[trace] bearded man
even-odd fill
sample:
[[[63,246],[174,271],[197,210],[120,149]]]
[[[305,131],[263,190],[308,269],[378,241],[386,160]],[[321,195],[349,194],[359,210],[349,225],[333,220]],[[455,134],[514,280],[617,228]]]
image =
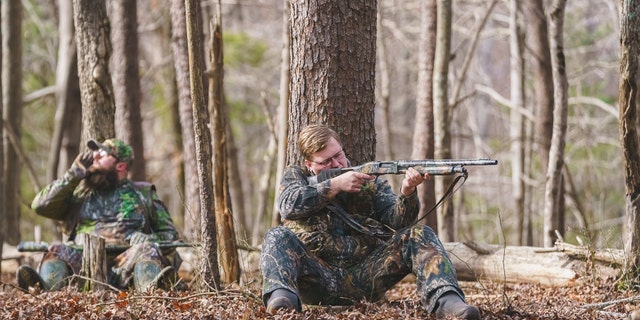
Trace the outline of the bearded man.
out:
[[[67,284],[71,275],[79,273],[82,261],[82,237],[75,237],[79,234],[90,234],[104,238],[106,245],[129,245],[128,249],[121,253],[107,254],[109,285],[124,289],[133,285],[139,291],[160,287],[167,290],[182,260],[175,251],[162,250],[157,243],[178,241],[178,233],[166,206],[159,199],[154,186],[149,183],[132,182],[128,178],[128,169],[134,160],[132,148],[122,140],[108,139],[101,143],[91,139],[87,144],[89,150],[78,155],[71,167],[62,177],[53,181],[37,194],[32,203],[32,208],[37,214],[63,222],[69,238],[67,243],[50,245],[37,270],[24,264],[17,271],[18,286],[23,289],[38,286],[44,290],[58,290]]]

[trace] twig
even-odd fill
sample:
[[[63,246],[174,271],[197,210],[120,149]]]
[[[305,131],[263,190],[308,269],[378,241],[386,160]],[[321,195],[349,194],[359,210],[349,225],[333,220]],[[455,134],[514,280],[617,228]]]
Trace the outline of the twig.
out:
[[[638,301],[640,300],[640,296],[633,296],[635,297],[631,297],[615,300],[598,303],[587,304],[582,306],[581,308],[587,309],[594,308],[602,308],[610,306],[615,304],[622,303],[626,303]]]

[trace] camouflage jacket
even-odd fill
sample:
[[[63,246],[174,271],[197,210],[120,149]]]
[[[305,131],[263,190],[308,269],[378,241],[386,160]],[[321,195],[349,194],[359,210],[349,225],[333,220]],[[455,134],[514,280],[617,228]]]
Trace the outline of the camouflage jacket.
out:
[[[419,211],[419,203],[416,192],[408,197],[394,195],[388,182],[382,178],[371,181],[358,193],[339,193],[332,202],[326,196],[330,187],[330,180],[310,184],[309,179],[312,174],[307,168],[292,166],[285,171],[280,187],[278,202],[279,210],[283,220],[283,224],[294,232],[313,254],[332,265],[340,267],[349,267],[363,260],[383,241],[360,232],[352,228],[326,207],[331,204],[339,205],[359,223],[373,229],[378,228],[383,224],[396,230],[409,225],[416,219]]]
[[[178,233],[170,215],[164,204],[160,201],[154,187],[149,184],[150,188],[146,191],[135,187],[133,183],[126,179],[119,181],[117,188],[111,192],[101,193],[87,190],[80,185],[80,180],[67,172],[63,177],[54,181],[38,193],[32,203],[32,209],[38,214],[47,217],[53,217],[66,222],[75,228],[75,233],[88,233],[103,237],[108,242],[127,242],[129,236],[137,231],[154,234],[153,239],[157,241],[172,241],[178,239]]]

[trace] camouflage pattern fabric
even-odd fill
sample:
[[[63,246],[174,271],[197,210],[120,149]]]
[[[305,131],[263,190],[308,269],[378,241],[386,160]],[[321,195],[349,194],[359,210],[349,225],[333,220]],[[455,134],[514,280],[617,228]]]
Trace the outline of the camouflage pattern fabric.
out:
[[[281,183],[278,203],[284,226],[269,229],[264,239],[260,266],[263,274],[263,298],[265,304],[273,290],[284,288],[297,293],[305,304],[349,305],[364,299],[372,301],[382,298],[385,292],[411,272],[416,276],[418,294],[429,313],[434,310],[437,299],[446,292],[454,292],[464,299],[464,295],[457,282],[454,267],[435,233],[428,226],[416,225],[408,228],[416,218],[419,210],[419,202],[415,193],[409,197],[395,196],[386,180],[379,178],[365,186],[358,194],[340,193],[334,200],[358,221],[370,228],[376,228],[383,224],[398,231],[390,240],[384,241],[354,230],[325,207],[331,202],[326,196],[330,186],[330,180],[310,185],[307,178],[312,174],[305,168],[294,166],[286,169]]]
[[[130,236],[136,232],[151,233],[153,241],[174,241],[178,239],[178,233],[168,211],[165,206],[159,199],[156,192],[145,193],[138,190],[133,186],[132,182],[126,179],[119,181],[116,189],[106,193],[99,193],[85,189],[80,184],[81,179],[68,172],[63,177],[54,181],[38,193],[32,203],[32,209],[38,214],[50,212],[62,212],[66,214],[64,218],[75,223],[77,234],[86,233],[96,235],[104,238],[107,244],[127,244]],[[169,261],[163,257],[157,246],[147,243],[143,246],[133,246],[122,254],[121,258],[109,257],[108,264],[114,274],[123,276],[113,285],[124,286],[128,284],[129,276],[135,262],[143,260],[161,260],[164,266],[168,265]],[[66,261],[75,273],[79,272],[82,253],[65,245],[53,245],[43,259],[58,258]],[[152,209],[148,208],[149,204],[153,205]],[[151,229],[146,232],[146,228]]]

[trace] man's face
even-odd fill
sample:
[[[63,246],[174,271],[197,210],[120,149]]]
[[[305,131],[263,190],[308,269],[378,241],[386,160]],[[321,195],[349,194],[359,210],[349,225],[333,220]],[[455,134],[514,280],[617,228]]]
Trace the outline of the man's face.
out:
[[[326,148],[313,154],[310,159],[305,160],[305,164],[313,173],[317,174],[325,169],[344,168],[348,166],[348,160],[342,146],[333,138],[331,138],[328,143]]]
[[[102,192],[107,192],[115,189],[118,181],[118,174],[116,168],[118,161],[115,157],[107,153],[103,149],[98,149],[93,152],[94,161],[90,168],[88,173],[84,180],[86,187]]]
[[[115,166],[118,161],[118,159],[104,150],[102,149],[98,149],[93,151],[93,157],[94,161],[91,167],[96,169],[105,170],[115,170]]]

